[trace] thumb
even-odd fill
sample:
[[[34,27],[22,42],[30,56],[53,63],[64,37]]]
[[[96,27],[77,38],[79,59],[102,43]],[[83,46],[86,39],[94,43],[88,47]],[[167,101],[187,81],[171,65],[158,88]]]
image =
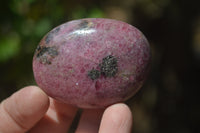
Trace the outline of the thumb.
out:
[[[23,133],[27,131],[32,127],[43,117],[47,110],[49,106],[49,99],[47,95],[41,90],[37,87],[33,86],[29,86],[22,89],[15,93],[0,104],[0,133]]]

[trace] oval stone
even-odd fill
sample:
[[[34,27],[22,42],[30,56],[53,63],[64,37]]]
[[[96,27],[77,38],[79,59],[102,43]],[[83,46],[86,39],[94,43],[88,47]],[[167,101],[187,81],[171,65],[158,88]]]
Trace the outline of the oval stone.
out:
[[[35,79],[39,87],[51,97],[59,101],[79,107],[84,108],[102,108],[118,102],[122,102],[133,96],[142,86],[148,73],[150,62],[150,47],[148,42],[144,35],[136,28],[124,22],[110,19],[94,18],[88,18],[86,19],[74,20],[63,24],[55,28],[45,35],[39,44],[35,52],[33,59],[33,70]]]

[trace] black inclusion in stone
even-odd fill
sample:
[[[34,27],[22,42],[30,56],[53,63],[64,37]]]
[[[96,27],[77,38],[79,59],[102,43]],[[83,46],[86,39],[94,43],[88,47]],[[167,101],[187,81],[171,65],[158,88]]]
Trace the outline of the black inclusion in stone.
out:
[[[81,29],[88,28],[89,24],[90,23],[86,20],[82,20],[80,24],[79,25],[80,30]]]
[[[100,72],[100,71],[93,69],[88,72],[88,76],[93,80],[98,79],[99,78],[101,73]]]
[[[106,77],[114,77],[118,71],[117,60],[117,58],[111,55],[109,55],[104,58],[103,59],[101,64],[99,64],[102,75],[104,75]]]
[[[37,52],[36,56],[39,57],[40,57],[47,53],[49,55],[53,57],[57,56],[58,54],[58,52],[56,48],[54,47],[43,47],[39,46],[37,49],[38,52]]]
[[[45,39],[46,44],[47,44],[53,39],[54,35],[55,35],[60,31],[60,27],[57,27],[57,28],[53,30],[48,33]]]
[[[41,46],[39,45],[36,50],[36,56],[42,64],[51,64],[51,60],[57,56],[58,54],[57,48],[55,47],[49,47]]]

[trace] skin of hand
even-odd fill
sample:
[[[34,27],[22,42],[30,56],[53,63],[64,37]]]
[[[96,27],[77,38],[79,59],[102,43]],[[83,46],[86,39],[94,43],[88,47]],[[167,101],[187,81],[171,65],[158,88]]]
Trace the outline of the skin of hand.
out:
[[[12,95],[8,98],[2,101],[0,105],[0,133],[26,133],[24,132],[33,133],[66,133],[69,129],[74,118],[77,112],[78,108],[73,106],[58,102],[50,98],[39,88],[35,86],[28,86],[18,91]],[[87,109],[83,110],[80,120],[75,133],[130,133],[132,126],[132,114],[128,106],[122,103],[118,103],[110,106],[105,109]]]

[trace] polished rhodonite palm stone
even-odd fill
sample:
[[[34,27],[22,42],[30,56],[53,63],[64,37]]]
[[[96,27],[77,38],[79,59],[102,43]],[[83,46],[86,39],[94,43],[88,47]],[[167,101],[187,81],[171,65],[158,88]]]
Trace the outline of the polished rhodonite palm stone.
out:
[[[101,108],[119,102],[123,102],[135,94],[141,87],[148,73],[150,61],[150,48],[148,42],[143,34],[136,28],[126,23],[116,20],[96,18],[90,18],[86,19],[83,19],[71,21],[63,24],[55,28],[46,35],[42,39],[35,52],[33,60],[33,68],[35,79],[39,87],[45,91],[48,95],[57,100],[65,103],[74,105],[83,108]]]

